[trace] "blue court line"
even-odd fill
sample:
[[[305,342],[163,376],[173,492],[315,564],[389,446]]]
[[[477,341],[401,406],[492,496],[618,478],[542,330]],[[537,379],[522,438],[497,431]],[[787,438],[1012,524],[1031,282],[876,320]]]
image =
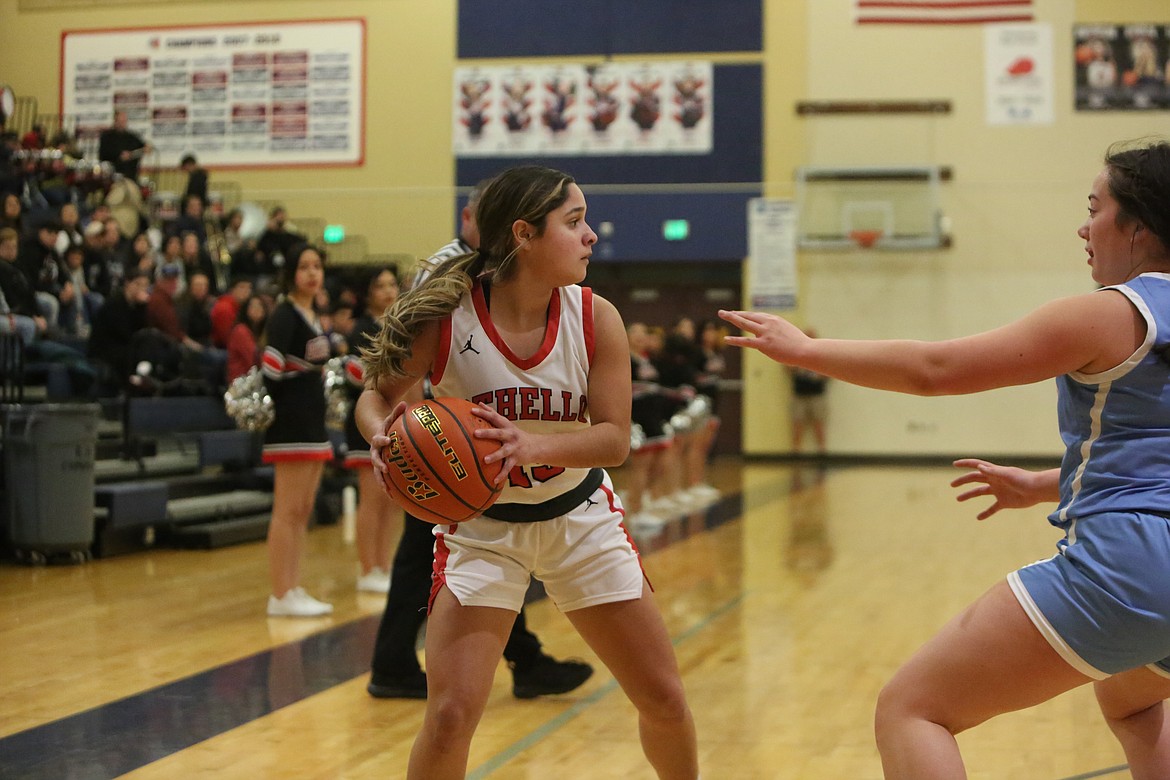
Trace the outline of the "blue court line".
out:
[[[104,780],[122,775],[367,673],[380,616],[369,616],[116,701],[0,738],[0,780]]]
[[[568,709],[500,752],[467,774],[466,780],[482,780],[528,749],[550,736],[593,705],[619,688],[616,680],[612,679],[603,686]],[[741,593],[706,616],[699,622],[672,640],[672,646],[676,647],[707,627],[713,622],[739,606],[745,594]]]
[[[1124,771],[1128,769],[1128,764],[1124,764],[1116,766],[1063,778],[1060,780],[1088,780]]]

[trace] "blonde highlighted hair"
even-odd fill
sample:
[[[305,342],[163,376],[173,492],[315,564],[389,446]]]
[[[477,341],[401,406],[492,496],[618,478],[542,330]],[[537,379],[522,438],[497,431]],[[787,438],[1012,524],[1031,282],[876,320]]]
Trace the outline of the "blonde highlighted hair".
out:
[[[397,379],[405,376],[404,364],[411,356],[413,343],[427,322],[442,319],[457,307],[461,299],[482,276],[492,283],[504,283],[516,273],[515,258],[520,246],[512,229],[519,219],[529,224],[535,237],[543,234],[547,216],[565,202],[574,179],[569,175],[551,168],[529,165],[507,169],[483,185],[474,207],[480,238],[479,250],[447,259],[431,271],[425,280],[401,296],[383,317],[380,333],[362,353],[368,385],[375,388],[380,378]]]

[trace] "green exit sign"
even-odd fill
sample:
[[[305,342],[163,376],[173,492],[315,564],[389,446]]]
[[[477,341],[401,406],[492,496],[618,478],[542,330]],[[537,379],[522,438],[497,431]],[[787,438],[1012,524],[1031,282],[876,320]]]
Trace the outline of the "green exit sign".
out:
[[[327,244],[334,244],[341,243],[345,237],[345,230],[343,226],[339,225],[328,225],[324,227],[323,236],[323,241]]]
[[[677,241],[686,240],[689,236],[690,229],[688,220],[682,219],[672,219],[663,221],[662,228],[663,238],[668,241]]]

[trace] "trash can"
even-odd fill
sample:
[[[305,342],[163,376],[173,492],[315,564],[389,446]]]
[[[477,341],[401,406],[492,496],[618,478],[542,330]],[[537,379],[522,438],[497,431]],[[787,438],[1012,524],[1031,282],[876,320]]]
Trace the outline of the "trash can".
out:
[[[96,404],[43,404],[3,406],[3,461],[8,540],[18,558],[41,564],[56,556],[66,556],[75,563],[88,560],[94,536],[94,465],[100,407]]]

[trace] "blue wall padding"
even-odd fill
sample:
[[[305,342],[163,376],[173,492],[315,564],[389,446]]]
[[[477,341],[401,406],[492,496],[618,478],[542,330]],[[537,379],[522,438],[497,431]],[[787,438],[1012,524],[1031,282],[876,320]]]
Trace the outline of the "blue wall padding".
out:
[[[557,0],[460,0],[458,7],[458,58],[481,58],[698,52],[762,51],[762,0],[577,0],[568,3]]]

